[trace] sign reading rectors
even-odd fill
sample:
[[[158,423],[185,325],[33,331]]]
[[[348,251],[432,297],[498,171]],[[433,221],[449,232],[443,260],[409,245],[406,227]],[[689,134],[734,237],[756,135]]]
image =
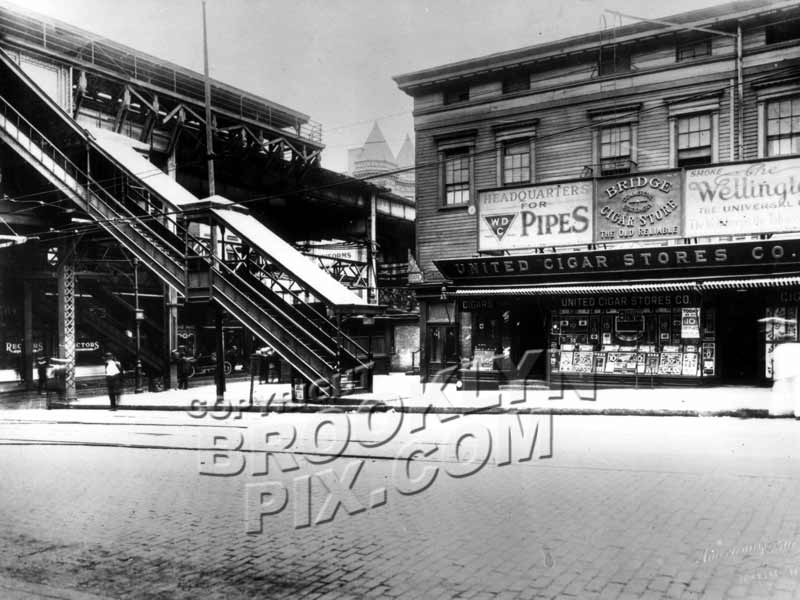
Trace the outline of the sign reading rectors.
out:
[[[492,190],[479,193],[478,200],[479,211],[478,220],[478,251],[519,249],[589,244],[593,241],[592,227],[593,215],[593,188],[591,180],[538,185],[522,188]]]

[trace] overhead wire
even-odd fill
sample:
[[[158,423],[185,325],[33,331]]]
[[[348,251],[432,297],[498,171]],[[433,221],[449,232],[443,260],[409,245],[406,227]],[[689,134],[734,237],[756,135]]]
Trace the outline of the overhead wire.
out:
[[[448,159],[436,160],[371,175],[356,177],[342,175],[345,181],[335,181],[327,184],[302,188],[288,192],[256,196],[238,201],[235,205],[247,205],[283,197],[287,195],[309,194],[346,185],[352,185],[353,181],[368,183],[373,179],[419,171],[425,169],[441,167]],[[74,236],[73,230],[88,232],[101,229],[100,225],[106,222],[122,222],[148,218],[155,219],[183,214],[180,210],[155,212],[149,215],[140,215],[132,217],[121,217],[105,220],[94,220],[84,228],[78,228],[70,225],[30,234],[31,236],[64,233]],[[545,140],[584,130],[589,130],[612,124],[620,119],[617,116],[541,135],[536,136],[537,141]],[[770,79],[784,72],[795,72],[795,67],[790,66],[764,75],[751,78],[750,82],[758,82]],[[154,168],[138,174],[133,172],[135,178],[144,179],[165,173],[154,164]],[[687,95],[684,99],[688,101],[716,94],[720,90],[714,89]],[[472,151],[467,155],[472,158],[497,153],[494,147],[484,150]],[[38,194],[51,193],[57,189],[21,195],[9,199],[13,201],[34,196]],[[647,108],[642,108],[639,113],[664,109],[660,104]],[[204,159],[187,163],[192,164],[205,163]],[[104,179],[105,183],[113,181],[118,177]],[[5,214],[20,214],[12,211]],[[48,235],[48,239],[54,239]],[[20,209],[26,211],[30,209]],[[63,199],[56,202],[67,200]]]

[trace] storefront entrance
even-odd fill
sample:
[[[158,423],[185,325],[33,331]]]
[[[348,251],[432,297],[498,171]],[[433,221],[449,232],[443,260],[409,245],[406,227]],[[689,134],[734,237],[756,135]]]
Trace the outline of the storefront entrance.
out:
[[[744,384],[755,385],[764,380],[762,326],[758,319],[763,317],[763,303],[750,292],[727,293],[717,304],[720,311],[719,329],[720,337],[720,366],[722,381],[726,384],[740,385]]]
[[[548,312],[537,302],[520,303],[515,309],[516,322],[515,337],[512,344],[512,358],[514,363],[518,368],[518,376],[523,379],[530,380],[545,380],[547,367],[548,329]]]

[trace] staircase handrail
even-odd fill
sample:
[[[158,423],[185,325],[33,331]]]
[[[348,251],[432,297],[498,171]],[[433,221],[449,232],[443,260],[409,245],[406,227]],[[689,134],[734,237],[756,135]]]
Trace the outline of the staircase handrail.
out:
[[[18,125],[23,124],[41,140],[40,150],[45,153],[44,143],[54,152],[50,157],[56,164],[55,155],[62,160],[60,165],[66,174],[71,176],[80,186],[82,177],[89,191],[96,194],[100,191],[106,200],[110,199],[113,204],[108,207],[116,219],[122,220],[129,219],[132,228],[136,222],[144,224],[143,220],[136,215],[90,176],[81,169],[41,132],[31,123],[4,98],[0,95],[0,103],[2,103],[4,116],[8,118],[7,110],[13,113],[17,120],[15,125],[18,131],[24,133]],[[147,226],[148,232],[155,236],[160,242],[178,253],[181,261],[184,257],[175,247],[156,232]],[[96,213],[100,216],[100,220],[114,226],[113,222],[107,219],[95,208]],[[180,261],[166,252],[167,258],[173,262],[180,265]],[[34,137],[29,136],[30,141],[35,143]]]

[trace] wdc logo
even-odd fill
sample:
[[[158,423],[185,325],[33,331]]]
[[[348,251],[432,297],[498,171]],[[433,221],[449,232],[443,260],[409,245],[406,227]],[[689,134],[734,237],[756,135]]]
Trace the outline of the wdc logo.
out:
[[[515,220],[516,214],[506,214],[504,215],[492,215],[484,217],[487,223],[497,239],[501,241],[504,236]]]

